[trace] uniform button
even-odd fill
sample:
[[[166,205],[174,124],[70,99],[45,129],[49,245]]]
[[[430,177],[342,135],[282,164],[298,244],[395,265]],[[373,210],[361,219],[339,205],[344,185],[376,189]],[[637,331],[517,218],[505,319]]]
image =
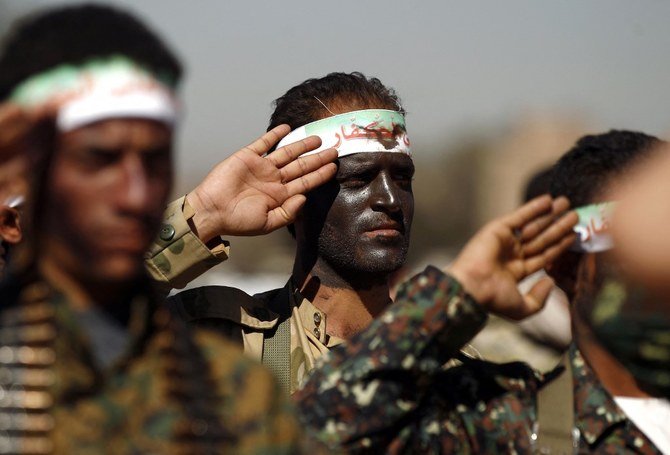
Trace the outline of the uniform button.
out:
[[[319,328],[315,327],[313,331],[315,336],[320,339],[320,335],[321,335]]]
[[[162,241],[168,241],[172,240],[175,234],[175,230],[173,226],[169,224],[163,224],[160,231],[159,235]]]
[[[315,325],[319,325],[322,319],[321,316],[321,314],[317,312],[315,312],[313,317]]]

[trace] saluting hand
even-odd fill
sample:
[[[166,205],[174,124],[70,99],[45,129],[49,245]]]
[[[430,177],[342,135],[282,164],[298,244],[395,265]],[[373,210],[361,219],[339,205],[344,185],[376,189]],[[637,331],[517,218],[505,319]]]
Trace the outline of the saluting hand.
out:
[[[526,295],[521,295],[517,288],[518,281],[547,266],[571,245],[575,237],[572,228],[578,221],[578,215],[573,211],[567,212],[569,205],[568,199],[561,197],[553,200],[547,194],[534,199],[510,214],[492,221],[479,230],[465,246],[447,272],[454,276],[475,299],[489,311],[502,316],[518,320],[533,314],[541,309],[552,288],[553,282],[548,276],[537,282]]]
[[[264,157],[264,155],[291,130],[288,125],[280,125],[218,164],[194,190],[187,195],[188,201],[195,211],[192,221],[200,239],[206,242],[218,235],[254,235],[265,234],[292,223],[306,199],[304,194],[324,183],[335,175],[337,167],[333,162],[337,157],[336,149],[328,149],[316,154],[303,157],[299,156],[322,145],[319,137],[313,136],[281,148]]]

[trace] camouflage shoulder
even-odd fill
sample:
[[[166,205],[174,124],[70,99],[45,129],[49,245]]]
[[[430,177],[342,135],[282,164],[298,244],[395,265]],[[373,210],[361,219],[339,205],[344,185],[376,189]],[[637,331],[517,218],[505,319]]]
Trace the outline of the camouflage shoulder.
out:
[[[253,453],[284,454],[299,453],[303,443],[302,436],[292,405],[281,391],[277,382],[269,370],[258,362],[244,355],[240,349],[212,331],[196,329],[195,338],[203,348],[210,365],[211,374],[224,404],[222,411],[226,428],[238,436],[238,446],[235,451],[240,454]]]

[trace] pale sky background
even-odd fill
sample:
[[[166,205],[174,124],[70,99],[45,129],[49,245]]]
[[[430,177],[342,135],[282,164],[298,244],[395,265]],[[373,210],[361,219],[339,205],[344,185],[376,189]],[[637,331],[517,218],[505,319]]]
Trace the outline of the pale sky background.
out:
[[[408,123],[415,154],[437,153],[434,144],[447,140],[439,153],[464,134],[503,127],[525,112],[555,112],[587,118],[596,129],[629,128],[661,135],[670,129],[670,57],[670,2],[663,0],[553,0],[423,1],[419,2],[365,1],[312,2],[292,0],[272,2],[248,1],[112,1],[140,14],[173,45],[189,69],[182,94],[188,111],[182,125],[178,155],[178,177],[203,175],[215,163],[264,132],[271,112],[271,101],[302,80],[336,71],[360,71],[377,77],[397,90],[409,112]],[[63,2],[0,0],[3,26],[12,17],[45,5],[55,5]]]

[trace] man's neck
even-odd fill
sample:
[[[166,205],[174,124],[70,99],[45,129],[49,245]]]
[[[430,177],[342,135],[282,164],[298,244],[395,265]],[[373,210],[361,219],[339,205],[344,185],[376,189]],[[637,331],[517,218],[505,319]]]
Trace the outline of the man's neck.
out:
[[[367,328],[374,318],[378,316],[391,302],[389,290],[389,281],[387,276],[372,275],[368,277],[358,273],[356,283],[366,283],[365,286],[358,285],[342,276],[323,261],[317,260],[313,266],[308,268],[301,267],[300,261],[296,261],[293,272],[293,278],[303,297],[311,301],[314,306],[325,313],[328,322],[327,327],[327,335],[347,339]]]
[[[646,398],[651,396],[641,388],[630,372],[598,342],[590,328],[573,309],[572,314],[574,340],[582,355],[607,391],[613,396],[640,398]]]
[[[48,258],[43,258],[40,262],[40,272],[49,283],[65,295],[69,304],[73,309],[81,311],[87,310],[94,307],[106,308],[110,306],[117,306],[128,300],[131,290],[133,286],[127,284],[122,286],[118,283],[90,283],[78,279],[58,263]]]

